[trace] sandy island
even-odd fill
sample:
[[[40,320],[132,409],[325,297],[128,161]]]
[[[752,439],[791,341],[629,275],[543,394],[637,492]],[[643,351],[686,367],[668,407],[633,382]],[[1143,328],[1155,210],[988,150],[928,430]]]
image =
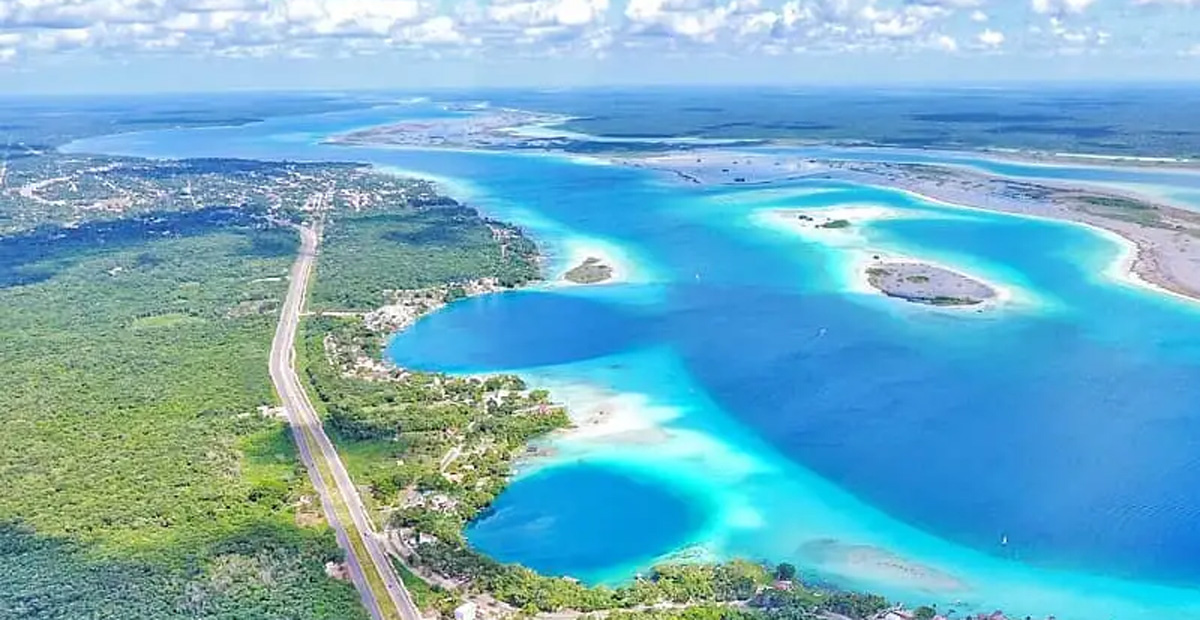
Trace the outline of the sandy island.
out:
[[[613,268],[601,259],[596,257],[587,257],[584,261],[564,274],[564,279],[575,284],[596,284],[611,280],[613,273]]]
[[[866,269],[870,285],[889,296],[912,302],[938,306],[975,306],[997,298],[997,292],[988,285],[958,272],[923,263],[911,262],[881,262]]]
[[[564,243],[567,268],[554,279],[553,284],[560,286],[575,286],[615,284],[630,282],[632,274],[631,263],[619,249],[606,242],[592,239],[570,239]]]
[[[1014,291],[1010,288],[967,273],[957,268],[930,260],[898,255],[869,247],[869,241],[861,232],[862,227],[872,222],[886,219],[936,217],[940,216],[877,205],[864,204],[833,207],[800,209],[773,209],[760,212],[754,217],[761,224],[796,234],[807,240],[840,249],[846,256],[846,285],[853,293],[880,294],[905,301],[939,307],[985,309],[1014,299]]]

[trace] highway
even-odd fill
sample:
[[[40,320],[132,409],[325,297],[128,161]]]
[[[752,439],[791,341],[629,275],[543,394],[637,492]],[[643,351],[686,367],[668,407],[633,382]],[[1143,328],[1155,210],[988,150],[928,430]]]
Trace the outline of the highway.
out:
[[[319,418],[295,370],[294,344],[301,314],[305,305],[308,283],[317,254],[320,236],[319,230],[300,225],[301,249],[291,271],[288,290],[272,345],[269,365],[271,378],[284,406],[293,437],[304,465],[320,498],[326,518],[335,531],[339,544],[346,552],[347,568],[367,610],[377,620],[399,617],[403,620],[421,620],[421,615],[394,569],[356,489],[332,444],[325,433]],[[315,444],[317,456],[322,459],[334,479],[334,485],[351,518],[350,529],[339,519],[329,487],[315,461],[310,439]],[[368,581],[364,569],[377,571],[387,591],[388,600],[379,600]],[[359,558],[351,544],[351,536],[358,536],[369,557]]]

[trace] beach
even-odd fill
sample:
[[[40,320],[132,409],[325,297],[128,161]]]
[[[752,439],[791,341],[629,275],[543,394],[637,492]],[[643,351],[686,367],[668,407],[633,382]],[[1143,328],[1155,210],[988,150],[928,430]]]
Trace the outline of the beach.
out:
[[[635,280],[636,270],[630,256],[614,244],[600,239],[577,236],[571,236],[556,244],[557,252],[551,257],[553,264],[548,282],[549,286],[566,287],[608,285],[629,283]],[[570,273],[586,264],[596,264],[608,268],[602,277],[585,279],[595,281],[581,281],[567,277]]]
[[[942,304],[935,307],[950,309],[969,309],[977,312],[1010,303],[1018,298],[1028,300],[1029,294],[1018,294],[1013,286],[997,282],[934,258],[901,253],[873,246],[865,230],[871,223],[884,220],[908,218],[915,219],[944,217],[937,214],[907,210],[879,205],[863,204],[821,208],[789,209],[771,209],[754,214],[752,220],[762,226],[791,233],[805,240],[834,249],[841,255],[842,285],[847,292],[871,296],[888,295],[871,278],[871,270],[901,266],[918,266],[949,274],[960,280],[975,283],[989,291],[988,295],[979,294],[980,298],[976,304]],[[931,291],[927,297],[933,299],[943,295]],[[948,291],[945,296],[950,296],[954,291]],[[905,295],[892,295],[901,299]]]

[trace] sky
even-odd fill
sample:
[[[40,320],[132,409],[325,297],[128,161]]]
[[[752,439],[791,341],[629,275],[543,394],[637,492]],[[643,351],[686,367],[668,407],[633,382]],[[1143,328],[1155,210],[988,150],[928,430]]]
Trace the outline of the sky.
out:
[[[0,91],[12,93],[138,92],[309,88],[313,89],[700,84],[821,84],[1130,81],[1200,81],[1200,0],[0,0]]]

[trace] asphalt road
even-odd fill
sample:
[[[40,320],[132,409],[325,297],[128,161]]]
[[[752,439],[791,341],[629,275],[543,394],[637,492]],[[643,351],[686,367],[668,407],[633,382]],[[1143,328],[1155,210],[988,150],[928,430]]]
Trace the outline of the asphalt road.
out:
[[[319,242],[319,233],[303,225],[299,228],[302,242],[299,255],[292,268],[287,294],[272,345],[270,360],[270,375],[286,411],[293,438],[298,447],[302,461],[320,498],[326,518],[335,531],[339,544],[346,552],[347,568],[367,610],[377,620],[393,615],[383,609],[394,608],[404,620],[420,620],[421,615],[393,568],[359,495],[337,453],[327,436],[316,412],[295,371],[294,364],[294,344],[300,317],[305,303],[307,287]],[[337,515],[329,488],[315,463],[308,437],[313,438],[319,458],[324,460],[334,479],[335,486],[349,512],[353,525],[353,531],[348,531]],[[370,562],[383,580],[389,600],[379,601],[366,580],[363,568],[366,562]],[[357,556],[348,536],[359,536],[369,558],[362,558]]]

